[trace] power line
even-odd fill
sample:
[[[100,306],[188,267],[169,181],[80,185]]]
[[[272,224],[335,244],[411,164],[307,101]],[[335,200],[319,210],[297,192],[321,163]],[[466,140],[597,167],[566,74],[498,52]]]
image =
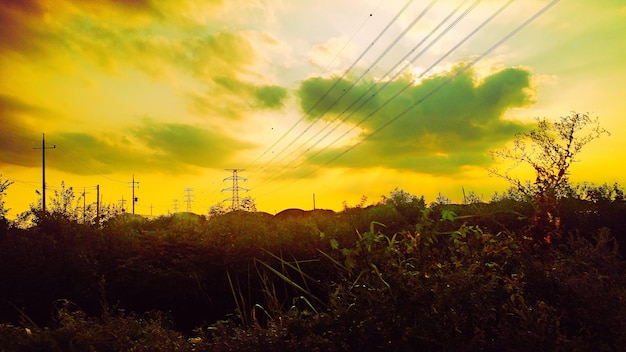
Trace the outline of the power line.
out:
[[[277,140],[258,157],[249,165],[253,165],[264,156],[286,137],[290,133],[315,109],[341,81],[357,64],[376,43],[398,18],[400,17],[413,1],[414,0],[408,0],[402,9],[395,16],[369,45],[340,77],[336,79],[329,89],[327,89],[313,105],[313,106],[309,108],[301,118],[294,124]]]
[[[433,0],[392,42],[386,48],[368,67],[355,81],[351,83],[349,87],[343,90],[339,97],[337,98],[330,104],[314,119],[315,120],[297,136],[270,159],[267,163],[271,163],[276,157],[284,152],[290,147],[307,132],[318,122],[320,121],[322,117],[356,86],[380,61],[408,32],[439,0]],[[326,91],[328,92],[333,89],[340,80],[338,80]],[[403,8],[404,11],[407,8]],[[382,35],[385,32],[381,32]]]
[[[84,162],[82,161],[77,157],[64,149],[62,145],[58,145],[60,146],[57,146],[58,150],[65,154],[80,164],[85,168],[91,171],[96,175],[117,183],[124,184],[128,183],[128,182],[115,179],[108,176],[96,170],[89,166]]]
[[[481,0],[477,0],[451,22],[444,31],[443,31],[405,65],[404,69],[413,63],[452,29],[474,9]],[[414,83],[408,82],[401,90],[396,93],[375,110],[343,134],[312,155],[310,159],[327,149],[351,132],[384,107]],[[432,70],[438,64],[478,31],[482,27],[513,2],[513,0],[511,0],[502,7],[476,29],[464,38],[426,70],[422,72],[418,79],[422,77]],[[385,75],[389,74],[414,51],[419,47],[442,26],[460,10],[467,1],[464,1],[451,12],[424,38],[404,57],[392,68]],[[369,98],[364,101],[340,122],[345,122],[368,103],[375,96],[384,89],[400,75],[403,71],[398,71],[392,78],[388,80],[373,93]],[[306,151],[295,158],[291,162],[304,155],[326,138],[339,127],[339,123],[334,129],[330,131],[316,142]],[[370,90],[377,86],[374,84],[356,100],[341,113],[344,114],[357,102],[367,95]],[[268,183],[289,171],[289,170],[280,172],[261,184]],[[302,161],[292,169],[296,168],[307,161]]]
[[[478,0],[456,19],[425,48],[418,53],[413,59],[406,63],[402,69],[396,70],[413,52],[423,44],[461,8],[468,0],[464,1],[451,12],[416,45],[390,69],[385,73],[381,80],[386,82],[373,93],[355,109],[340,120],[339,118],[345,114],[357,103],[363,98],[368,95],[371,90],[377,87],[377,83],[373,84],[338,115],[333,128],[313,144],[308,147],[306,151],[297,156],[291,162],[304,155],[328,137],[350,118],[359,111],[379,93],[391,83],[407,68],[443,37],[447,32],[453,28],[475,7],[480,0]],[[300,147],[304,147],[312,140],[329,127],[331,125],[327,125],[306,141]],[[352,128],[325,147],[327,148],[341,139],[355,128]],[[278,161],[280,163],[297,150],[294,150]],[[397,73],[387,81],[385,78],[395,71]]]
[[[396,121],[418,105],[430,97],[471,68],[477,63],[535,20],[559,2],[559,0],[553,0],[538,11],[525,21],[516,27],[474,59],[457,71],[455,75],[447,79],[417,101],[372,132],[366,136],[357,143],[351,146],[339,154],[320,165],[312,171],[299,178],[297,181],[302,179],[323,167],[333,162],[357,147]],[[286,187],[287,184],[274,190]],[[497,13],[502,12],[502,8],[497,11]],[[507,6],[512,0],[508,3],[504,5]]]

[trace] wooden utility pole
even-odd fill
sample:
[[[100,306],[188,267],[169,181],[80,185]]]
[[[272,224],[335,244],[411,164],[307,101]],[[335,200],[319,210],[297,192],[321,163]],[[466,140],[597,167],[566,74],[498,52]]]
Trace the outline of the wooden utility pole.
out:
[[[45,150],[48,149],[52,149],[56,148],[56,144],[51,147],[46,147],[45,142],[45,134],[42,134],[42,146],[39,148],[32,148],[35,149],[41,149],[42,151],[42,209],[45,214],[46,210],[46,186],[45,175],[46,177],[45,168]]]
[[[139,188],[138,184],[140,183],[136,181],[135,182],[134,175],[133,173],[132,177],[132,181],[128,183],[131,183],[132,191],[132,201],[131,199],[132,205],[132,214],[135,214],[135,204],[138,200],[135,196],[135,186],[136,184],[138,189]]]
[[[96,223],[100,224],[99,223],[99,218],[100,200],[100,188],[98,184],[96,187],[97,196],[96,209]]]
[[[91,192],[86,192],[86,187],[84,187],[83,194],[82,193],[83,201],[83,223],[87,222],[86,221],[86,194],[90,193]]]

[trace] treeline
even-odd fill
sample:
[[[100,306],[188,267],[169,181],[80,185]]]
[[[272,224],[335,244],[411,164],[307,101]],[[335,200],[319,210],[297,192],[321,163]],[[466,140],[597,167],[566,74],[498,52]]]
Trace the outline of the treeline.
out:
[[[626,341],[626,283],[623,258],[626,205],[620,187],[586,185],[578,188],[577,195],[559,200],[561,236],[548,243],[535,241],[530,234],[536,212],[534,204],[511,191],[486,203],[469,196],[464,204],[450,204],[445,200],[427,205],[423,199],[397,189],[374,205],[345,206],[343,212],[289,210],[275,215],[238,211],[210,218],[186,213],[149,220],[129,213],[116,216],[101,224],[83,223],[61,213],[33,213],[33,226],[24,229],[4,219],[0,232],[0,344],[7,350],[180,350],[184,351],[273,350],[534,350],[618,350]]]

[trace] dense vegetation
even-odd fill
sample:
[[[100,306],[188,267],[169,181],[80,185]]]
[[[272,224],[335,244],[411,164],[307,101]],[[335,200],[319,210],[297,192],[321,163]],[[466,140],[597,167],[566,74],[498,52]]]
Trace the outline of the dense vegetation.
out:
[[[275,215],[240,211],[209,218],[186,213],[150,220],[128,214],[113,217],[103,224],[83,224],[60,213],[34,214],[34,225],[24,229],[4,220],[0,229],[0,345],[4,350],[79,351],[206,351],[317,350],[324,351],[415,350],[620,350],[626,341],[626,267],[618,248],[624,249],[626,204],[620,187],[582,185],[576,195],[560,200],[562,236],[547,243],[537,241],[530,235],[533,222],[534,206],[507,193],[487,203],[474,199],[463,204],[425,203],[423,199],[397,189],[373,206],[348,207],[343,212],[291,210]]]
[[[523,182],[506,172],[491,172],[511,182],[512,189],[485,202],[471,192],[461,204],[450,204],[443,195],[427,207],[424,199],[397,189],[373,205],[365,207],[366,199],[352,208],[346,204],[342,212],[287,210],[273,216],[266,213],[212,209],[210,218],[187,213],[150,220],[109,209],[95,217],[75,210],[71,188],[56,192],[49,213],[35,207],[8,222],[2,198],[10,182],[0,180],[0,348],[9,351],[524,351],[622,351],[626,342],[626,283],[624,253],[626,246],[626,202],[620,185],[570,184],[568,169],[583,146],[607,132],[586,114],[573,113],[553,123],[538,119],[538,128],[517,136],[513,148],[495,152],[495,156],[529,166],[536,172],[535,182]]]

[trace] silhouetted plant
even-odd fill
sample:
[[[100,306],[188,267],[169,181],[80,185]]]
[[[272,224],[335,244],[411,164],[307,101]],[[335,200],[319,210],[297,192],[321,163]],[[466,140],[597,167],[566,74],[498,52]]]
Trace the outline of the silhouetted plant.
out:
[[[598,118],[593,119],[586,114],[572,112],[572,114],[561,118],[556,122],[550,122],[545,119],[537,119],[537,128],[525,133],[518,134],[513,147],[492,151],[494,157],[513,162],[513,166],[503,173],[495,169],[490,170],[491,174],[501,177],[508,181],[516,188],[532,200],[536,207],[534,219],[533,236],[537,242],[550,242],[551,237],[560,237],[560,216],[558,206],[558,200],[568,193],[569,183],[569,169],[575,158],[585,145],[605,134],[610,134],[600,126]],[[529,165],[535,173],[535,179],[532,184],[524,183],[518,178],[510,174],[510,170],[521,164]]]

